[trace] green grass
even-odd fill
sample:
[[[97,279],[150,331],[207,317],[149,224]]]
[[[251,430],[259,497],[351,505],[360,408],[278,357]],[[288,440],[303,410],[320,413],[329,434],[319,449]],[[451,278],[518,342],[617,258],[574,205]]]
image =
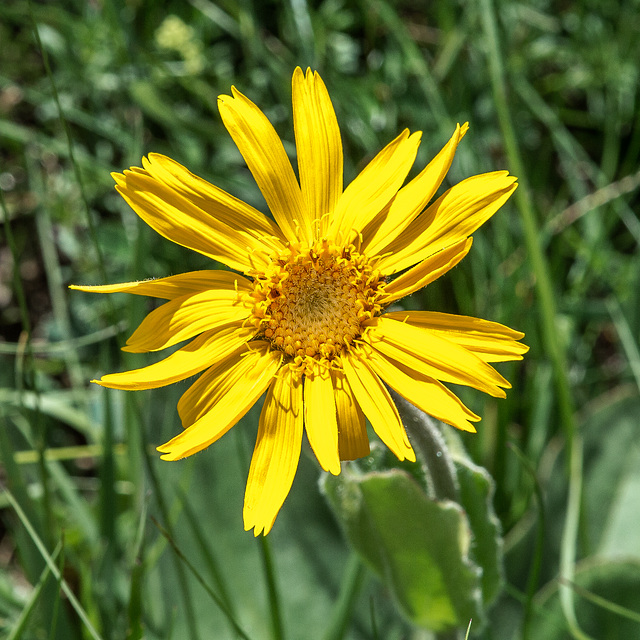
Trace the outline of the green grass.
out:
[[[141,222],[116,193],[109,174],[135,164],[149,151],[165,153],[217,185],[265,211],[264,201],[218,116],[215,97],[234,85],[263,108],[293,153],[290,76],[296,64],[319,69],[335,104],[345,149],[345,182],[404,127],[424,132],[416,167],[422,167],[450,137],[456,122],[471,122],[447,180],[447,186],[476,173],[506,168],[519,177],[521,187],[503,209],[475,235],[472,253],[454,271],[405,302],[409,306],[486,317],[524,331],[531,350],[523,362],[499,367],[514,387],[501,402],[463,391],[464,401],[483,417],[478,435],[461,435],[461,444],[495,479],[494,505],[504,533],[505,584],[483,627],[472,623],[469,639],[638,637],[638,594],[640,587],[639,429],[640,391],[640,227],[638,216],[640,167],[640,6],[639,2],[412,2],[196,0],[158,4],[149,0],[31,4],[18,0],[0,5],[0,180],[3,241],[0,252],[0,638],[246,638],[417,639],[426,637],[402,617],[382,582],[357,560],[318,487],[318,468],[304,455],[292,491],[266,544],[241,528],[242,499],[259,406],[210,450],[178,463],[161,462],[155,449],[179,429],[176,404],[187,383],[135,394],[88,386],[89,379],[152,361],[118,349],[150,308],[146,299],[68,292],[67,284],[120,282],[207,268],[206,259],[163,240]]]

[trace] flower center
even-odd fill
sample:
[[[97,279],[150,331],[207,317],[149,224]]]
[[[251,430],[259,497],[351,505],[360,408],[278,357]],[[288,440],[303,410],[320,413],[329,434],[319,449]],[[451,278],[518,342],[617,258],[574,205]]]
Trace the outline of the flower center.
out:
[[[356,252],[354,247],[340,248],[324,240],[309,248],[291,248],[272,262],[267,272],[256,277],[254,317],[261,334],[277,349],[283,351],[302,373],[310,367],[309,359],[321,360],[330,365],[332,360],[351,345],[362,333],[364,322],[380,312],[380,306],[376,301],[383,285],[379,272],[371,268],[366,258]]]

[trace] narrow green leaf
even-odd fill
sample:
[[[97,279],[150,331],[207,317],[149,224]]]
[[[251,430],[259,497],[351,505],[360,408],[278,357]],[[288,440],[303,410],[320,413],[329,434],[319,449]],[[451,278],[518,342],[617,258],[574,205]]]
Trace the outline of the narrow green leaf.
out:
[[[640,636],[640,601],[637,596],[640,591],[640,563],[636,561],[623,561],[613,562],[598,560],[591,560],[583,563],[577,567],[574,583],[568,583],[561,586],[555,583],[543,591],[536,600],[537,614],[531,627],[530,640],[563,640],[568,637],[569,628],[563,614],[559,588],[571,589],[574,595],[575,614],[585,632],[594,638],[636,638]]]
[[[11,504],[50,570],[56,579],[60,580],[60,587],[67,597],[71,605],[82,621],[87,631],[94,640],[102,640],[102,639],[87,616],[86,612],[66,582],[62,577],[52,557],[47,550],[20,506],[15,499],[10,491],[6,488],[5,493]]]
[[[142,601],[142,595],[143,579],[145,566],[143,562],[135,561],[131,571],[131,578],[129,594],[129,601],[127,613],[128,620],[128,624],[126,640],[141,640],[144,634],[144,630],[142,624],[142,612],[143,608]]]
[[[17,619],[13,625],[9,634],[5,640],[16,640],[21,637],[33,609],[41,595],[51,571],[49,566],[45,566],[37,583],[31,593],[29,598]],[[62,547],[62,543],[58,543],[51,556],[53,561],[55,561]]]
[[[347,629],[350,619],[354,613],[355,603],[365,580],[366,573],[366,569],[357,555],[352,553],[344,570],[344,574],[339,594],[333,615],[327,626],[327,630],[324,636],[324,640],[342,640]]]
[[[245,640],[250,640],[246,633],[244,632],[236,621],[232,614],[228,611],[224,602],[211,588],[202,577],[195,567],[182,552],[173,539],[168,531],[166,530],[152,517],[153,522],[158,528],[161,533],[167,540],[171,546],[179,560],[183,562],[191,572],[198,582],[205,590],[225,615],[235,631],[237,635]]]

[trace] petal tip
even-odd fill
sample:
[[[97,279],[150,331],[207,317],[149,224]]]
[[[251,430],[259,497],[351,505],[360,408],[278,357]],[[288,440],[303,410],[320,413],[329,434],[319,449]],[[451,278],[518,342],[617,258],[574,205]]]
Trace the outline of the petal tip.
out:
[[[261,534],[265,536],[269,533],[273,525],[273,521],[270,525],[266,523],[262,522],[258,522],[252,513],[246,510],[243,512],[244,530],[249,531],[253,529],[253,534],[256,539]]]
[[[415,462],[416,460],[416,456],[414,451],[412,447],[408,447],[410,448],[406,452],[405,450],[404,458],[410,462]]]
[[[171,461],[177,461],[187,456],[179,453],[170,446],[170,442],[165,443],[165,444],[157,446],[156,450],[162,454],[160,457],[162,460]]]

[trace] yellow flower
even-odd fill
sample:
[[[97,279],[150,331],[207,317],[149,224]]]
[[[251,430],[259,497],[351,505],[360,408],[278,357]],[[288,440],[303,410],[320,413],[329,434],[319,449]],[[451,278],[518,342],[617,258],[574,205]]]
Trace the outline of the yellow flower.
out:
[[[168,300],[146,317],[127,342],[126,352],[151,352],[190,341],[160,362],[136,370],[103,376],[97,383],[115,389],[148,389],[164,386],[204,371],[177,403],[184,431],[159,448],[165,460],[178,460],[204,449],[224,435],[266,391],[247,483],[243,513],[245,529],[268,533],[291,487],[298,464],[304,430],[322,469],[339,475],[342,461],[367,455],[370,449],[364,418],[399,460],[416,458],[386,384],[426,413],[462,430],[475,432],[472,422],[480,420],[442,382],[466,385],[500,398],[511,385],[488,363],[520,359],[528,348],[517,342],[523,334],[491,321],[427,311],[384,311],[389,304],[430,284],[462,260],[472,246],[471,234],[503,205],[516,188],[516,179],[503,170],[465,179],[427,206],[439,187],[469,126],[458,126],[447,144],[416,177],[403,186],[417,153],[421,134],[404,131],[376,156],[345,190],[343,186],[343,161],[341,137],[332,103],[319,74],[297,68],[292,79],[294,124],[299,180],[272,125],[258,107],[236,89],[218,99],[222,119],[258,184],[275,220],[189,172],[186,168],[163,155],[151,154],[138,166],[114,176],[118,191],[147,224],[168,239],[237,270],[204,270],[141,282],[71,288],[95,292],[126,292]]]

